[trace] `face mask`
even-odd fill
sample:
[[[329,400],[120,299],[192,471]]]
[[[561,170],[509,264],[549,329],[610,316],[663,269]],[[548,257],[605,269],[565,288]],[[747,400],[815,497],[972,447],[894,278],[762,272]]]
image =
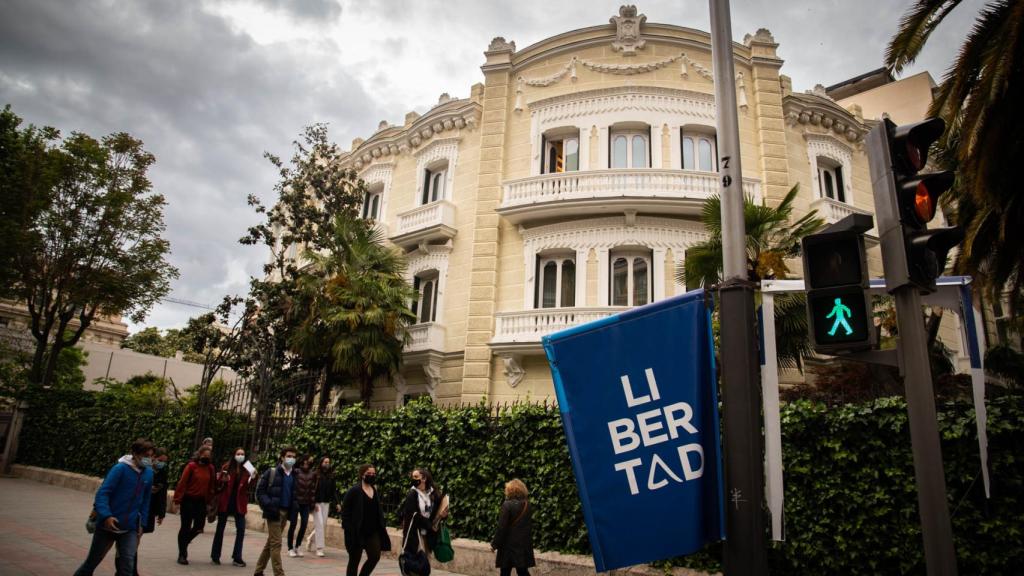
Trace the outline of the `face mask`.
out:
[[[421,481],[419,480],[414,479],[410,481],[411,487],[415,488],[419,486]]]
[[[245,455],[235,455],[235,461],[239,463],[243,463],[246,459]]]
[[[156,461],[155,464],[155,468],[159,470],[160,470],[165,468],[167,463],[163,461]]]
[[[364,482],[369,485],[374,485],[376,481],[376,476],[374,475],[368,475],[364,476]]]
[[[324,463],[323,465],[322,463],[322,468],[326,470],[331,468],[329,467],[331,467],[330,463]]]
[[[289,468],[293,467],[296,461],[297,460],[293,457],[288,457],[284,459],[284,466],[288,468]]]
[[[143,457],[141,460],[141,465],[146,468],[150,468],[153,464],[152,459],[148,457]]]
[[[202,464],[209,464],[210,462],[210,458],[208,457],[203,457],[199,459]]]

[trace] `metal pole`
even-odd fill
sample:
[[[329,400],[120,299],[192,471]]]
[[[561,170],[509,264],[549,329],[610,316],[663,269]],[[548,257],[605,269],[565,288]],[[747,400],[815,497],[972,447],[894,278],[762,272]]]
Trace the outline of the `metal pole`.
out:
[[[951,522],[948,510],[942,458],[925,329],[923,324],[921,299],[917,288],[907,285],[894,291],[899,338],[899,349],[901,354],[915,474],[927,572],[929,576],[956,576],[957,569]]]
[[[759,371],[756,350],[754,288],[747,277],[744,210],[730,13],[728,0],[709,0],[711,20],[711,36],[717,115],[723,254],[724,282],[720,290],[720,301],[723,415],[723,450],[725,459],[726,535],[723,563],[726,576],[767,574],[763,510],[764,490],[763,449]]]

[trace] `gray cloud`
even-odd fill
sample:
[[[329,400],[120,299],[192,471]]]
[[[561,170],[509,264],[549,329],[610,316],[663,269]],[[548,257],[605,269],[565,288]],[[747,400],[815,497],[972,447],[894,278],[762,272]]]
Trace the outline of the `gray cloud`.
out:
[[[345,149],[353,137],[370,135],[381,118],[400,124],[408,110],[429,108],[441,92],[464,97],[473,83],[482,81],[483,53],[492,37],[503,36],[521,47],[573,29],[606,24],[622,2],[553,3],[548,0],[521,0],[513,4],[468,0],[299,0],[248,0],[271,12],[276,30],[297,30],[284,38],[262,38],[227,14],[212,14],[200,1],[87,3],[50,0],[5,1],[0,26],[0,105],[9,102],[26,121],[99,136],[123,129],[144,140],[158,160],[151,173],[155,188],[169,199],[166,214],[173,263],[183,271],[173,295],[212,304],[227,292],[244,292],[247,275],[258,274],[265,256],[260,249],[237,245],[237,240],[255,218],[244,202],[249,192],[269,199],[277,174],[261,156],[264,150],[290,157],[290,143],[307,123],[327,120],[333,138]],[[734,40],[765,26],[773,32],[796,90],[835,83],[880,66],[886,45],[910,1],[870,0],[854,3],[831,0],[783,3],[769,0],[733,0],[732,9]],[[909,74],[926,69],[939,81],[983,1],[968,0],[944,23]],[[650,22],[664,22],[704,30],[709,28],[706,1],[655,0],[637,4]],[[179,325],[196,310],[161,304],[146,323],[164,326]]]

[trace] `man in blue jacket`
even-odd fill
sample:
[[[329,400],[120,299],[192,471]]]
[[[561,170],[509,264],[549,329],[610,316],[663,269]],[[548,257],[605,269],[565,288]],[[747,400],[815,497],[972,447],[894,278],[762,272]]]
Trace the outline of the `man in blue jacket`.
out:
[[[112,546],[117,545],[117,556],[115,562],[116,576],[133,576],[138,538],[144,527],[148,514],[153,480],[152,461],[155,445],[141,437],[133,442],[130,449],[132,457],[127,461],[120,461],[112,467],[95,495],[94,508],[96,515],[96,526],[88,556],[73,576],[91,576]]]
[[[287,447],[280,452],[280,462],[277,467],[269,469],[261,475],[256,491],[257,499],[267,525],[268,538],[256,565],[255,576],[262,576],[268,562],[271,562],[275,576],[285,576],[281,561],[281,538],[284,525],[288,517],[289,509],[294,501],[295,484],[292,473],[296,460],[295,448]]]

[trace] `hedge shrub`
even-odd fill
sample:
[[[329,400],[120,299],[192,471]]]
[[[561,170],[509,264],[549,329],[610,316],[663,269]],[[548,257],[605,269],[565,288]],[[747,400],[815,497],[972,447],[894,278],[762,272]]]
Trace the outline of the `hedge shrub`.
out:
[[[427,466],[452,499],[454,536],[490,540],[505,480],[519,476],[528,484],[535,507],[535,545],[538,549],[588,554],[588,541],[559,416],[553,409],[532,405],[513,406],[493,416],[486,406],[441,409],[419,400],[393,412],[369,411],[358,406],[345,409],[334,420],[311,418],[289,430],[282,442],[295,445],[300,451],[333,455],[341,490],[354,483],[356,466],[368,460],[376,465],[387,502],[396,504],[407,488],[408,471],[417,466]],[[786,541],[769,546],[770,567],[775,574],[924,574],[924,566],[905,402],[897,397],[835,407],[807,401],[788,402],[782,410],[786,500],[785,511]],[[946,479],[961,574],[1019,574],[1024,562],[1024,451],[1024,402],[1019,395],[990,400],[988,426],[992,499],[984,499],[972,406],[949,403],[938,407]],[[172,450],[172,476],[192,450],[194,417],[186,412],[140,413],[118,409],[94,393],[50,393],[34,398],[26,423],[18,459],[23,463],[101,475],[135,435],[148,436]],[[216,439],[239,434],[237,416],[215,412],[206,433]],[[722,546],[714,544],[700,553],[673,563],[717,570]],[[264,467],[275,459],[276,454],[250,455]]]

